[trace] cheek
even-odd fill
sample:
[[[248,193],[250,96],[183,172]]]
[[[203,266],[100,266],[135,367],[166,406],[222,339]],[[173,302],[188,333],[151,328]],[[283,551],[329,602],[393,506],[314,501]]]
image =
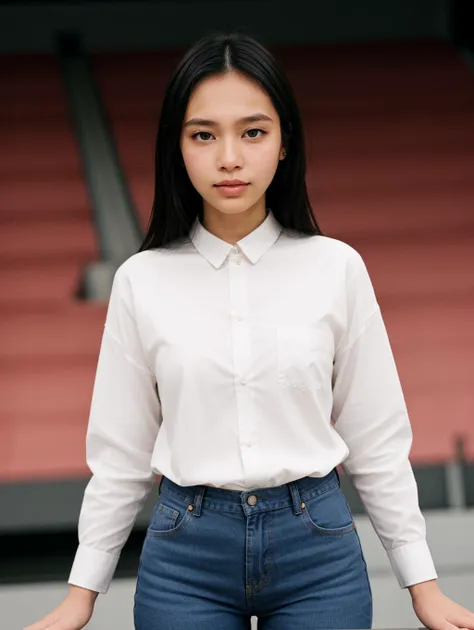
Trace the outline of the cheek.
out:
[[[209,168],[207,162],[202,152],[200,152],[189,150],[184,150],[182,154],[185,166],[190,180],[195,188],[199,190],[204,185],[209,177]]]
[[[255,163],[255,173],[257,173],[258,178],[262,183],[270,183],[275,173],[279,163],[279,147],[272,147],[265,148],[259,155]]]

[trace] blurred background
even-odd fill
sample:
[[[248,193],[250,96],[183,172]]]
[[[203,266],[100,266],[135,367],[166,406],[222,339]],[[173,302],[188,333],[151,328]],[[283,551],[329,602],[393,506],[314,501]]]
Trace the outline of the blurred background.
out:
[[[125,2],[16,2],[0,2],[0,626],[18,629],[44,615],[62,599],[77,543],[77,518],[89,472],[85,464],[85,437],[94,376],[112,277],[117,265],[136,251],[149,217],[153,194],[153,151],[161,100],[166,81],[184,49],[209,30],[238,28],[260,38],[277,55],[290,77],[304,118],[308,156],[308,189],[318,222],[325,234],[346,241],[362,254],[368,266],[391,339],[414,430],[412,457],[431,547],[444,591],[463,605],[474,608],[474,212],[474,3],[470,0],[297,0]],[[408,593],[399,590],[385,554],[351,485],[342,481],[355,514],[373,585],[376,627],[417,627]],[[132,602],[139,554],[153,500],[152,495],[126,545],[109,595],[100,597],[89,629],[132,629]]]

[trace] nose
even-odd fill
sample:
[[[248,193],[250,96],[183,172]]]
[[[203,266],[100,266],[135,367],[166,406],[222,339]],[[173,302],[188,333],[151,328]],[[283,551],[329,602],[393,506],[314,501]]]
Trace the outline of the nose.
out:
[[[221,170],[232,171],[236,169],[242,168],[242,156],[235,142],[231,140],[223,141],[219,149],[218,158],[218,168]]]

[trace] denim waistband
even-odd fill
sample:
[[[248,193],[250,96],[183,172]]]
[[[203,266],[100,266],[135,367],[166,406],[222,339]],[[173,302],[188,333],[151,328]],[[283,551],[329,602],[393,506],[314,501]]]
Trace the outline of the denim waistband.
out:
[[[233,490],[202,485],[188,486],[180,486],[163,475],[159,487],[159,493],[164,496],[169,495],[192,507],[194,516],[199,516],[202,508],[231,512],[245,511],[253,513],[261,511],[267,511],[292,506],[296,515],[302,512],[301,503],[341,485],[338,473],[335,469],[322,478],[308,476],[276,487],[268,487],[245,491]]]

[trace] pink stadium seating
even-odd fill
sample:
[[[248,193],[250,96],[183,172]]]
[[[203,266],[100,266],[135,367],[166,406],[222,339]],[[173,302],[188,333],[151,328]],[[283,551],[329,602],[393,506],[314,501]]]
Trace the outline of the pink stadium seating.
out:
[[[97,247],[86,190],[57,60],[49,56],[1,56],[2,98],[0,104],[0,118],[9,122],[2,129],[2,140],[7,149],[0,153],[0,397],[0,481],[69,477],[88,475],[84,457],[84,440],[98,350],[105,316],[105,306],[80,303],[75,297],[84,264],[97,258]]]
[[[278,50],[294,86],[306,127],[308,162],[308,188],[315,213],[324,232],[352,244],[365,258],[382,307],[399,370],[415,434],[412,456],[415,462],[447,460],[453,457],[455,435],[465,435],[468,451],[474,458],[474,336],[472,324],[474,311],[474,101],[471,71],[446,43],[430,42],[422,43],[377,43],[352,46],[311,46]],[[153,151],[160,99],[168,76],[179,56],[179,51],[167,53],[102,54],[95,56],[95,65],[119,151],[143,227],[147,224],[153,197]]]
[[[414,429],[413,462],[435,462],[453,458],[455,436],[465,436],[468,456],[474,457],[474,178],[474,95],[471,72],[445,43],[383,44],[291,48],[278,50],[294,85],[306,125],[308,160],[308,191],[323,233],[346,241],[360,251],[367,263],[384,314]],[[10,121],[1,130],[6,148],[0,158],[0,481],[73,477],[89,474],[84,464],[84,441],[95,370],[106,306],[81,303],[75,296],[84,265],[98,256],[90,208],[57,61],[51,56],[8,56],[0,59],[3,92],[0,107],[0,119]],[[99,54],[93,60],[119,154],[143,228],[147,224],[153,197],[153,152],[161,97],[167,79],[181,51]]]

